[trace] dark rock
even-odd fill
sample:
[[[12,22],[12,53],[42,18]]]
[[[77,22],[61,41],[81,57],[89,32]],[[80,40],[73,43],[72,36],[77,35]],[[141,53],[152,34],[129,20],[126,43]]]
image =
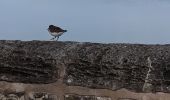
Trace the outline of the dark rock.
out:
[[[89,43],[67,42],[45,41],[26,41],[28,42],[20,41],[0,41],[0,80],[3,81],[17,82],[30,83],[49,83],[56,82],[59,77],[59,70],[61,67],[65,67],[64,83],[71,86],[80,86],[92,88],[100,88],[113,90],[117,90],[123,88],[133,91],[138,92],[159,92],[157,91],[166,92],[170,92],[170,62],[170,45],[154,45],[132,44],[111,44]]]
[[[85,43],[83,44],[77,44],[76,48],[74,48],[71,50],[67,52],[71,60],[71,62],[67,64],[65,79],[65,83],[68,85],[81,86],[93,88],[105,88],[113,90],[118,90],[116,89],[124,88],[137,92],[159,92],[157,91],[169,92],[168,87],[170,82],[168,78],[169,78],[168,70],[168,63],[170,59],[170,46],[168,45],[153,45],[131,44],[99,44]]]
[[[42,45],[41,43],[35,42],[34,41],[30,42],[12,41],[0,41],[0,80],[3,81],[17,82],[32,83],[46,83],[55,82],[57,79],[58,73],[58,69],[56,66],[56,62],[55,58],[50,55],[52,54],[47,52],[42,49],[41,50]],[[48,49],[47,47],[46,50]]]

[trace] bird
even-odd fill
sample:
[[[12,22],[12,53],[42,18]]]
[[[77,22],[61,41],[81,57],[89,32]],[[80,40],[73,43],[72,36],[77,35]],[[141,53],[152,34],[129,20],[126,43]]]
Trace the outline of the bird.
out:
[[[48,30],[49,33],[53,36],[55,36],[50,40],[54,40],[57,36],[57,42],[59,38],[63,33],[67,32],[67,30],[65,30],[57,26],[51,25],[49,25]]]

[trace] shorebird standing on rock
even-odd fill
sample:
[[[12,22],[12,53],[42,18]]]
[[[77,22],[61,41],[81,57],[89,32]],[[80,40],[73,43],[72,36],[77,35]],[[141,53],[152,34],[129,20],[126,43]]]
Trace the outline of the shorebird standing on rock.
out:
[[[54,36],[51,40],[54,40],[57,36],[57,42],[59,38],[59,36],[60,36],[65,32],[67,32],[67,30],[64,30],[59,27],[53,25],[49,25],[49,26],[48,30],[51,35]]]

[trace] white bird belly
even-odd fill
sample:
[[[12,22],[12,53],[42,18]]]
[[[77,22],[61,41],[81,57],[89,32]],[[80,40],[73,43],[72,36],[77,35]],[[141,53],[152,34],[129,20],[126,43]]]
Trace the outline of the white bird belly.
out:
[[[48,32],[53,36],[60,36],[65,32],[57,32],[59,33],[53,32]]]

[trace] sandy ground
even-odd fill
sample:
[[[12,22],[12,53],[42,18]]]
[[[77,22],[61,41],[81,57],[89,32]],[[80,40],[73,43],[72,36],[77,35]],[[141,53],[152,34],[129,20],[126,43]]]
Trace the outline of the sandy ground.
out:
[[[43,92],[51,94],[56,95],[56,97],[60,98],[60,100],[64,100],[64,95],[70,94],[85,95],[93,95],[97,97],[98,96],[104,96],[109,97],[113,100],[122,100],[119,98],[132,98],[138,100],[170,100],[170,94],[166,93],[137,93],[129,91],[125,89],[121,89],[116,91],[113,91],[105,89],[93,89],[77,86],[66,86],[66,85],[59,82],[51,84],[40,85],[34,84],[28,84],[16,83],[0,82],[0,90],[1,92],[9,90],[8,91],[20,92],[25,91],[27,95],[29,95],[34,92]]]

